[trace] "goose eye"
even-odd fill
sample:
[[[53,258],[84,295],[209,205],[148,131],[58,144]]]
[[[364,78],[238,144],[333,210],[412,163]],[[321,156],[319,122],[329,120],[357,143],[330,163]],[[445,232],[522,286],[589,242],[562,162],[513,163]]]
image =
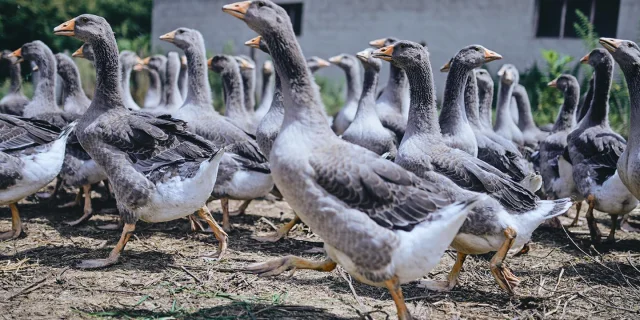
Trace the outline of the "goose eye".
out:
[[[177,33],[180,34],[184,33],[184,31],[182,30],[178,30]]]
[[[82,22],[86,23],[90,20],[86,17],[83,17],[82,20]]]
[[[257,3],[258,7],[264,7],[265,5],[265,3],[261,1],[260,1]]]
[[[628,47],[632,48],[633,46],[634,45],[630,42],[626,44],[628,45]]]
[[[480,51],[480,48],[479,47],[475,47],[474,50],[478,52]]]

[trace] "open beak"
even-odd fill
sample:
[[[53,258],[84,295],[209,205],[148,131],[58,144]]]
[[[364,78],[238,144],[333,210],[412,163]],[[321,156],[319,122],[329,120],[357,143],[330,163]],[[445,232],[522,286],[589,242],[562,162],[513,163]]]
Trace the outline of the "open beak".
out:
[[[611,38],[600,38],[599,41],[600,44],[611,53],[615,52],[620,46],[622,42],[622,40]]]
[[[173,41],[175,38],[176,31],[174,29],[174,31],[167,33],[159,37],[159,39],[169,42],[173,42]]]
[[[373,54],[374,57],[387,61],[391,61],[392,59],[392,55],[394,50],[394,46],[392,45],[388,45],[390,46],[383,47],[374,51]]]
[[[557,79],[554,79],[554,80],[548,83],[548,87],[551,87],[556,88],[557,86]]]
[[[207,65],[209,69],[211,69],[213,58],[211,58],[207,60]]]
[[[580,63],[584,64],[588,64],[589,62],[589,54],[586,54],[585,56],[580,59]]]
[[[243,2],[238,2],[230,4],[223,6],[222,11],[242,20],[244,20],[244,17],[251,3],[251,1],[241,1]]]
[[[376,48],[380,48],[384,47],[386,40],[385,38],[380,38],[382,39],[377,39],[369,42],[369,45]]]
[[[261,36],[257,36],[249,40],[244,43],[245,45],[254,48],[259,48],[259,45],[261,40]]]
[[[329,62],[335,64],[336,64],[340,63],[342,59],[341,55],[336,55],[338,56],[334,56],[330,58],[329,57]]]
[[[485,63],[497,60],[502,59],[502,56],[499,54],[495,52],[485,48],[484,59],[485,57]]]
[[[9,57],[14,57],[19,58],[13,63],[16,64],[23,62],[25,60],[22,58],[21,51],[21,47],[10,54],[9,53]]]
[[[357,58],[366,63],[370,56],[370,52],[366,50],[365,50],[358,52],[356,55]]]
[[[84,58],[83,49],[82,45],[81,47],[76,50],[72,55],[72,57],[80,58]]]
[[[54,31],[53,29],[55,35],[66,36],[74,36],[75,34],[75,19],[72,19],[65,22],[54,28]]]
[[[317,58],[317,63],[318,67],[327,67],[331,65],[332,64],[328,61],[320,58]]]
[[[451,66],[451,60],[449,60],[446,64],[441,67],[440,70],[442,72],[448,72],[450,70]]]

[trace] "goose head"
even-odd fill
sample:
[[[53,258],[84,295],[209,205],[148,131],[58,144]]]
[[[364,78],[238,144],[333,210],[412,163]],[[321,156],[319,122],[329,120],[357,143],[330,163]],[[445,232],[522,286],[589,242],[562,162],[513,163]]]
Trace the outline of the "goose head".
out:
[[[605,49],[601,48],[597,48],[592,50],[589,54],[586,55],[579,61],[584,64],[588,64],[594,68],[600,68],[613,69],[613,59],[610,53]]]
[[[387,38],[382,38],[370,41],[369,44],[372,47],[377,48],[381,48],[385,46],[391,45],[399,41],[399,39],[392,37],[385,37]]]
[[[109,34],[113,35],[113,32],[108,22],[102,17],[90,14],[82,14],[77,17],[67,21],[54,28],[54,35],[69,36],[85,42],[89,42],[94,39],[97,39]]]
[[[635,43],[633,41],[609,38],[600,38],[599,42],[612,56],[620,66],[623,71],[630,71],[639,67],[640,59],[640,47]]]
[[[317,71],[320,69],[330,66],[331,64],[327,61],[323,59],[316,56],[312,56],[306,60],[307,64],[307,65],[311,71],[315,73]]]
[[[382,65],[381,60],[373,56],[373,52],[376,50],[372,48],[368,48],[364,50],[357,53],[356,56],[358,58],[365,68],[370,68],[378,72],[380,71]]]
[[[38,63],[47,59],[47,52],[50,52],[50,49],[42,42],[38,40],[26,43],[20,48],[21,49],[16,50],[9,55],[10,59],[12,57],[18,59],[13,63],[18,63],[24,60],[24,59]]]
[[[286,11],[283,8],[268,0],[255,0],[251,1],[244,1],[233,3],[223,6],[222,11],[242,20],[254,31],[263,36],[284,28],[292,29],[290,21],[291,20],[283,18],[288,16]]]
[[[255,69],[255,65],[254,61],[250,58],[246,56],[242,55],[238,55],[240,56],[234,56],[238,65],[240,68],[240,70],[253,70]]]
[[[579,84],[577,79],[573,76],[568,74],[563,74],[558,77],[552,81],[548,83],[548,86],[559,90],[564,93],[571,89],[578,88],[579,88]]]
[[[514,65],[510,64],[504,64],[499,70],[497,74],[500,78],[501,82],[506,85],[518,84],[519,80],[519,73],[517,69]]]
[[[490,88],[489,87],[493,88],[494,84],[492,79],[491,76],[487,70],[483,69],[476,69],[474,71],[479,88],[486,89]]]
[[[57,72],[64,80],[77,76],[77,69],[74,62],[66,55],[62,53],[56,53],[55,56],[57,64]]]
[[[209,68],[214,72],[218,73],[222,73],[226,70],[240,69],[239,68],[237,61],[234,56],[219,54],[221,55],[216,55],[209,59],[207,63]]]
[[[372,53],[374,57],[390,62],[396,66],[403,69],[409,68],[420,65],[423,61],[428,61],[429,55],[427,48],[417,43],[403,40],[376,50]]]
[[[274,68],[273,64],[270,60],[266,60],[263,65],[262,71],[264,75],[269,75],[273,74],[274,70]]]
[[[354,56],[349,54],[345,54],[343,53],[329,58],[330,63],[339,67],[346,70],[355,67],[357,67],[358,61],[358,59]]]
[[[137,63],[141,62],[141,60],[134,51],[124,50],[120,52],[120,62],[125,69],[133,68]]]
[[[196,43],[201,42],[198,40],[202,39],[202,36],[198,30],[181,27],[172,31],[161,36],[160,37],[161,40],[169,42],[175,45],[179,48],[184,50]]]

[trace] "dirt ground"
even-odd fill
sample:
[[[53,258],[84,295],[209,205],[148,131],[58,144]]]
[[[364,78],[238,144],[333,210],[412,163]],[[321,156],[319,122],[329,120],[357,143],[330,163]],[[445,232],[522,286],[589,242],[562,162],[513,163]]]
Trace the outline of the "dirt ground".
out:
[[[81,259],[106,257],[119,238],[120,231],[104,231],[96,227],[117,221],[116,214],[98,212],[85,224],[78,227],[67,226],[64,222],[79,218],[81,208],[59,209],[54,204],[31,197],[19,205],[27,235],[14,241],[0,242],[0,317],[7,319],[78,319],[83,318],[189,319],[396,319],[395,307],[387,291],[355,282],[339,268],[330,273],[298,271],[291,277],[262,278],[239,271],[248,264],[292,254],[319,260],[323,258],[321,241],[306,226],[298,225],[288,239],[275,243],[263,243],[252,239],[253,234],[274,231],[267,221],[279,226],[294,217],[286,202],[254,201],[245,216],[232,217],[233,230],[229,234],[229,249],[222,261],[206,260],[201,257],[217,250],[217,241],[210,233],[191,233],[187,219],[157,224],[140,223],[119,264],[97,271],[80,270],[74,267]],[[429,292],[412,283],[402,286],[410,310],[416,319],[491,319],[506,318],[543,319],[608,318],[627,319],[640,317],[640,234],[618,231],[616,244],[593,247],[587,245],[588,233],[583,219],[582,226],[570,229],[568,234],[562,229],[540,228],[534,235],[532,249],[527,255],[507,259],[507,264],[522,281],[513,298],[500,290],[489,271],[489,256],[468,257],[461,275],[461,284],[449,293]],[[428,278],[444,279],[454,261],[454,253],[448,252]],[[115,207],[113,201],[104,200],[96,193],[94,199],[94,210],[99,211]],[[10,211],[3,207],[0,211],[0,231],[10,228]],[[599,213],[598,218],[603,234],[608,234],[609,217]],[[215,218],[220,222],[219,203],[210,205]],[[61,202],[72,200],[74,194],[65,194]],[[566,225],[570,218],[562,218]]]

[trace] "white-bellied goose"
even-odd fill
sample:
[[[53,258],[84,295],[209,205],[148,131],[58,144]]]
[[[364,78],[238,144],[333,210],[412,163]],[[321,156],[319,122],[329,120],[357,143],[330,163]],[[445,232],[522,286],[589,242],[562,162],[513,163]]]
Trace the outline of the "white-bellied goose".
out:
[[[275,74],[273,64],[270,60],[266,60],[263,64],[262,69],[262,81],[261,100],[258,106],[255,111],[254,117],[254,121],[259,124],[262,119],[269,110],[273,99],[275,88],[274,84],[275,80]]]
[[[436,290],[450,290],[456,285],[459,272],[467,255],[496,252],[490,263],[491,271],[499,286],[511,294],[519,281],[503,263],[509,249],[522,247],[531,237],[532,232],[546,219],[562,214],[570,207],[571,203],[568,198],[558,201],[541,201],[534,195],[489,165],[461,150],[448,147],[443,141],[438,122],[435,97],[435,88],[427,49],[419,44],[407,41],[401,41],[394,44],[377,50],[373,54],[405,70],[410,84],[411,102],[408,126],[403,142],[399,148],[396,163],[413,172],[433,185],[435,189],[446,194],[452,200],[463,200],[477,196],[477,192],[489,194],[492,198],[485,199],[472,210],[451,245],[458,251],[457,260],[447,280],[443,282],[426,281],[426,287]],[[479,67],[482,63],[491,61],[493,53],[479,46],[480,51],[472,50],[469,54],[476,65],[471,67]]]
[[[220,241],[220,255],[226,246],[226,235],[213,220],[206,209],[205,203],[215,183],[219,163],[225,149],[215,149],[209,142],[189,132],[184,122],[167,116],[154,117],[146,113],[129,111],[124,105],[121,84],[121,78],[116,40],[109,24],[103,17],[87,14],[83,14],[60,25],[53,30],[56,35],[71,36],[91,44],[94,50],[97,82],[94,98],[90,107],[78,122],[76,136],[86,151],[106,172],[115,195],[119,212],[124,223],[122,234],[118,243],[106,259],[85,260],[78,266],[82,268],[95,268],[108,266],[117,262],[122,251],[135,229],[137,220],[152,222],[168,221],[187,216],[196,211],[207,221]]]
[[[68,126],[62,131],[58,128],[43,121],[29,119],[0,114],[0,205],[9,205],[12,213],[12,230],[0,234],[0,240],[13,239],[19,237],[22,232],[22,226],[16,202],[36,192],[45,186],[57,176],[63,164],[67,140],[74,127],[75,122]]]
[[[253,194],[261,193],[264,186],[268,184],[271,179],[266,177],[269,171],[269,165],[266,158],[260,151],[258,144],[251,135],[234,124],[227,118],[217,113],[212,106],[211,92],[207,76],[207,64],[204,41],[201,34],[197,30],[185,28],[179,28],[160,37],[161,39],[172,43],[184,51],[187,58],[189,74],[189,88],[186,99],[182,107],[173,115],[187,122],[189,129],[218,146],[229,146],[221,164],[221,172],[213,196],[221,200],[223,215],[223,225],[226,229],[230,229],[228,199]],[[249,202],[245,202],[239,209],[239,213],[243,212]]]
[[[515,98],[518,112],[518,127],[521,131],[523,136],[523,140],[526,146],[535,149],[537,149],[539,142],[545,139],[550,134],[540,130],[535,123],[533,119],[529,97],[525,87],[521,84],[517,84],[514,89],[513,96]]]
[[[377,109],[384,126],[393,130],[398,135],[399,131],[403,133],[406,128],[406,123],[408,118],[410,99],[409,84],[405,72],[400,68],[390,65],[390,69],[389,78],[386,85],[377,100]],[[394,44],[399,39],[390,37],[370,41],[369,45],[378,48]],[[402,115],[402,122],[397,118],[397,114]],[[394,127],[398,128],[395,130],[391,129]]]
[[[375,100],[376,96],[379,74],[382,62],[379,59],[372,56],[373,49],[367,49],[355,54],[361,62],[365,71],[362,92],[356,114],[354,119],[342,136],[342,139],[361,146],[370,150],[392,161],[395,159],[397,150],[397,139],[394,133],[383,126],[377,113]]]
[[[540,165],[541,173],[544,183],[545,193],[549,199],[556,199],[570,197],[576,201],[576,214],[571,226],[577,225],[581,206],[583,198],[576,188],[573,178],[573,172],[572,165],[563,157],[567,144],[567,137],[576,125],[576,120],[575,113],[579,101],[580,89],[578,81],[574,76],[568,74],[564,74],[547,84],[551,87],[556,88],[563,93],[564,100],[550,135],[540,142]]]
[[[500,79],[498,97],[496,112],[496,119],[493,130],[499,135],[514,142],[518,146],[523,146],[524,142],[522,133],[512,118],[510,108],[513,91],[519,80],[519,73],[515,66],[508,64],[504,64],[498,72]]]
[[[593,50],[582,58],[581,62],[590,64],[595,70],[594,90],[590,108],[575,130],[570,133],[567,139],[567,146],[570,162],[573,167],[573,178],[577,188],[589,205],[586,215],[592,242],[599,243],[601,236],[593,214],[594,209],[610,214],[612,223],[608,241],[614,241],[615,231],[618,224],[618,216],[625,216],[638,205],[638,201],[629,191],[622,181],[617,171],[617,163],[626,146],[625,139],[613,131],[610,127],[608,119],[609,103],[609,94],[613,73],[613,57],[604,49],[599,48]]]
[[[246,96],[244,93],[244,87],[240,70],[240,66],[234,56],[226,55],[216,55],[209,60],[210,64],[209,66],[212,71],[220,74],[222,80],[225,106],[225,110],[224,115],[232,122],[246,132],[253,134],[255,131],[252,115],[251,116],[245,107]],[[246,67],[250,66],[246,61],[242,60]]]
[[[132,97],[131,92],[130,84],[131,74],[135,65],[141,62],[141,59],[133,52],[128,50],[124,50],[120,52],[119,58],[121,67],[122,75],[122,82],[121,84],[123,92],[125,105],[128,109],[136,111],[141,109]]]
[[[55,56],[57,64],[57,73],[63,81],[63,111],[81,114],[87,110],[91,102],[87,97],[83,90],[79,71],[75,63],[70,57],[62,53],[57,53]]]
[[[435,266],[475,202],[453,204],[437,193],[431,193],[431,186],[404,169],[368,150],[337,138],[330,129],[321,109],[320,94],[315,86],[286,11],[269,0],[240,2],[223,6],[224,11],[243,20],[266,41],[282,84],[285,112],[283,126],[271,152],[271,164],[276,184],[293,209],[325,242],[324,246],[330,258],[321,262],[317,262],[292,256],[250,266],[245,270],[265,275],[276,275],[292,268],[330,271],[340,264],[359,281],[388,288],[395,303],[400,319],[412,319],[403,299],[400,284],[420,278]]]
[[[244,103],[247,114],[253,116],[255,111],[255,103],[256,71],[256,67],[255,63],[249,56],[243,55],[235,56],[239,66],[242,82],[244,97]]]
[[[1,60],[6,60],[9,65],[9,69],[10,85],[7,93],[0,101],[0,113],[18,116],[22,116],[24,111],[24,107],[30,102],[23,93],[22,86],[21,66],[18,62],[18,57],[13,56],[9,50],[3,50],[0,56]]]
[[[640,199],[640,124],[637,123],[640,121],[640,49],[637,44],[631,41],[609,38],[600,38],[599,42],[604,48],[608,50],[619,65],[624,74],[629,89],[630,109],[630,126],[629,139],[626,148],[620,157],[617,163],[617,171],[621,180],[628,189],[636,198]],[[638,231],[637,229],[627,226],[631,230]]]
[[[179,76],[179,88],[183,102],[187,97],[188,85],[188,67],[187,60],[186,56],[182,55],[180,61],[181,59],[181,64]]]
[[[361,97],[362,86],[359,63],[357,58],[355,56],[348,54],[341,54],[328,59],[332,64],[337,66],[345,72],[347,89],[346,87],[346,97],[345,104],[335,116],[333,122],[333,130],[337,135],[341,135],[348,127],[355,117],[357,111],[360,95]]]

